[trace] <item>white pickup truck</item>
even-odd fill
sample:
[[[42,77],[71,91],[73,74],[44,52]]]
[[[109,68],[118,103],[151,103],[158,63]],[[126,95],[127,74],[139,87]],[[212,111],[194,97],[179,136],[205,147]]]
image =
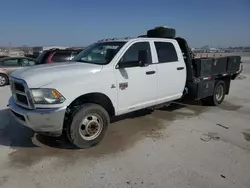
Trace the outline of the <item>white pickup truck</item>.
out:
[[[149,37],[145,36],[131,39],[116,39],[100,41],[91,45],[82,51],[79,55],[74,58],[72,62],[43,65],[39,65],[34,67],[16,71],[10,76],[10,84],[12,95],[9,100],[9,107],[12,115],[21,123],[38,133],[47,134],[53,136],[60,136],[65,130],[71,143],[80,148],[87,148],[96,145],[101,141],[105,134],[110,121],[110,117],[120,115],[141,109],[155,106],[161,104],[167,103],[182,98],[184,94],[190,96],[194,99],[201,100],[206,104],[217,105],[223,101],[225,95],[229,93],[230,81],[240,73],[241,70],[238,65],[235,71],[213,74],[210,67],[210,75],[206,76],[202,75],[206,71],[201,63],[194,63],[199,59],[193,59],[185,40],[181,38],[171,38]],[[200,61],[211,61],[213,66],[215,59],[200,59]]]

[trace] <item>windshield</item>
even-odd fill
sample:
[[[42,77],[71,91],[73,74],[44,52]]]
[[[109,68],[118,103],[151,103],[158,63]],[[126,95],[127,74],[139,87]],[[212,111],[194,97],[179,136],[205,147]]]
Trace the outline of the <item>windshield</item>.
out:
[[[86,48],[71,60],[74,61],[87,63],[103,65],[110,63],[110,62],[117,53],[123,46],[126,42],[103,42],[99,43],[96,43]]]

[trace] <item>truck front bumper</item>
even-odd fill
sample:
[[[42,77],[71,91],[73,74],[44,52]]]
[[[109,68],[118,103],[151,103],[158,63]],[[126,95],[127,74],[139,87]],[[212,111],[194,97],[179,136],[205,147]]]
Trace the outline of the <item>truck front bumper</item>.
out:
[[[13,97],[10,97],[8,106],[10,109],[10,111],[14,118],[21,124],[33,130],[34,132],[46,134],[53,136],[60,136],[62,132],[63,128],[64,119],[66,108],[66,107],[57,108],[39,109],[35,109],[31,110],[23,108],[17,105],[14,101]]]

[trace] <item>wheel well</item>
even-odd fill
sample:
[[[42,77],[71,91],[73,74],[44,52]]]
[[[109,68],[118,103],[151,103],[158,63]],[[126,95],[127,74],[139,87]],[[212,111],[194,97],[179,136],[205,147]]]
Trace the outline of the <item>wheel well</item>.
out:
[[[221,80],[224,81],[225,85],[225,90],[226,88],[225,94],[228,95],[229,93],[230,88],[231,80],[230,76],[225,76],[227,77],[223,77],[216,80],[219,81]]]
[[[85,103],[94,103],[99,105],[103,107],[108,113],[111,116],[115,115],[115,110],[113,105],[109,97],[104,94],[100,93],[91,93],[87,94],[80,96],[73,101],[69,106],[69,108],[72,107],[80,106]]]
[[[0,75],[2,75],[6,77],[8,80],[8,75],[4,74],[6,73],[1,73],[0,71]]]

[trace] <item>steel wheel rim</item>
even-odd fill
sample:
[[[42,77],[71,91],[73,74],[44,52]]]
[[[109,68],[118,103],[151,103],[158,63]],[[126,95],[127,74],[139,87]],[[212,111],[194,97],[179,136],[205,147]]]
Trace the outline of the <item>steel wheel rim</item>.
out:
[[[81,122],[81,123],[79,127],[79,133],[82,138],[83,139],[89,141],[96,139],[100,134],[102,132],[103,126],[103,121],[101,117],[99,115],[95,114],[89,114],[85,116]]]
[[[222,100],[224,92],[224,89],[222,85],[219,85],[216,90],[215,96],[217,101],[218,101]]]
[[[6,78],[4,76],[0,76],[0,85],[4,85],[6,82]]]

